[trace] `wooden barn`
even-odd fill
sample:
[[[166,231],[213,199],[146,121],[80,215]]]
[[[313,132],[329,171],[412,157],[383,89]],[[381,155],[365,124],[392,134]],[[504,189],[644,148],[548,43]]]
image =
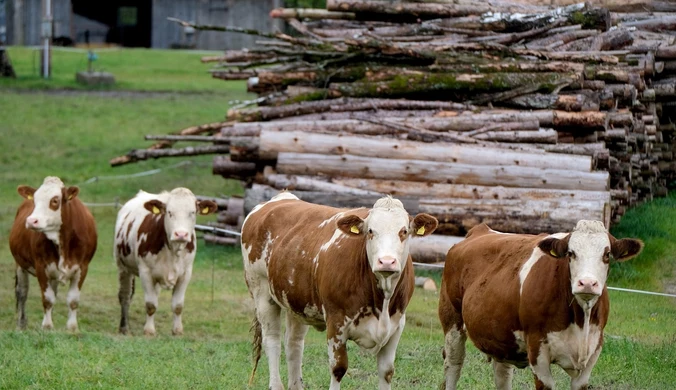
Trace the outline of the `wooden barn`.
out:
[[[237,49],[254,45],[255,38],[238,34],[221,34],[208,31],[203,32],[181,27],[174,23],[167,21],[167,17],[174,17],[200,24],[223,25],[235,25],[270,32],[283,29],[282,21],[271,19],[268,14],[270,10],[281,5],[283,0],[113,0],[102,2],[95,2],[83,0],[50,0],[53,18],[52,34],[56,44],[75,45],[88,44],[114,44],[131,47],[215,49]],[[6,17],[7,43],[11,45],[40,45],[42,25],[46,0],[4,0]]]

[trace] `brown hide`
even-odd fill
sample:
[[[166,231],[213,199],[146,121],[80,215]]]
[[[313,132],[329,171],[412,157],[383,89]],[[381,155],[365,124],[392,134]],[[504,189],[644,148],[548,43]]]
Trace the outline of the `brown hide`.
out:
[[[325,221],[340,213],[357,215],[364,220],[370,211],[364,208],[348,210],[312,204],[297,200],[281,200],[268,203],[248,217],[242,233],[242,245],[249,250],[249,261],[253,262],[261,258],[269,238],[274,241],[267,249],[268,278],[276,300],[294,313],[319,329],[325,329],[325,324],[320,312],[323,306],[327,316],[343,320],[345,316],[354,317],[363,309],[375,313],[382,308],[383,296],[377,285],[375,276],[372,272],[366,255],[364,235],[352,238],[341,232],[341,238],[324,252],[319,249],[330,240],[337,230],[335,218],[319,227]],[[410,255],[390,303],[389,311],[392,316],[397,311],[404,312],[412,295],[414,286],[413,267]],[[319,308],[319,316],[310,319],[306,314],[306,307]],[[316,270],[313,260],[317,255],[320,262]]]
[[[468,335],[478,349],[499,361],[513,364],[520,368],[528,365],[528,357],[525,351],[518,352],[514,331],[523,331],[530,351],[538,351],[540,342],[547,333],[566,329],[572,322],[582,327],[584,315],[582,309],[572,295],[570,283],[570,271],[567,257],[555,258],[546,254],[534,265],[525,281],[521,295],[519,272],[537,246],[547,235],[498,234],[491,231],[484,223],[475,227],[468,232],[466,239],[452,247],[448,252],[443,276],[439,308],[439,315],[445,333],[449,332],[454,325],[461,329],[465,324]],[[609,302],[606,288],[591,312],[591,323],[604,327],[608,318]]]
[[[34,268],[37,272],[41,272],[51,263],[59,263],[59,250],[64,257],[64,266],[69,267],[79,265],[85,274],[88,265],[95,253],[97,245],[97,233],[94,218],[84,204],[76,197],[70,200],[65,197],[61,205],[62,224],[59,235],[60,249],[44,234],[25,228],[26,218],[31,214],[34,208],[33,199],[25,199],[18,209],[10,235],[10,249],[17,264],[24,269]],[[80,288],[85,278],[81,277],[79,284]]]
[[[158,214],[147,213],[139,227],[137,233],[137,246],[138,246],[136,255],[139,257],[144,257],[149,254],[156,255],[166,246],[168,246],[168,241],[164,221],[165,215],[164,213]],[[141,240],[142,235],[147,235],[145,240]]]

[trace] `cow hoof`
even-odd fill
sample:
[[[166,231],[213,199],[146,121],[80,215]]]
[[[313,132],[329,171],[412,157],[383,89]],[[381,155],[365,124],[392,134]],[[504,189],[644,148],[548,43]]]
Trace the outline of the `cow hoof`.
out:
[[[53,324],[44,324],[42,327],[43,330],[53,330]]]
[[[154,337],[156,335],[156,331],[154,330],[144,329],[144,334],[145,336]]]
[[[79,331],[78,324],[76,323],[72,324],[67,324],[67,330],[71,332],[77,333]]]
[[[128,335],[129,331],[128,328],[124,327],[126,328],[119,328],[119,333],[123,335]]]
[[[173,335],[176,336],[182,336],[184,332],[183,333],[183,329],[173,329],[172,332]]]

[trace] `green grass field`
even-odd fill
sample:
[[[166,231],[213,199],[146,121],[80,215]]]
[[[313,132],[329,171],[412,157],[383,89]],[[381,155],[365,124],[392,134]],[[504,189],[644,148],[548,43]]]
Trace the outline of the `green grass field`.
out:
[[[100,203],[129,200],[139,188],[152,192],[184,185],[203,195],[242,194],[240,184],[211,175],[211,157],[153,160],[110,169],[108,159],[149,143],[142,141],[143,134],[171,132],[190,125],[222,120],[228,100],[245,96],[181,95],[146,98],[118,98],[89,95],[55,95],[0,91],[0,149],[1,179],[0,204],[0,389],[178,388],[246,389],[251,366],[249,326],[253,308],[244,281],[239,250],[207,245],[200,241],[193,278],[186,295],[183,337],[171,337],[170,292],[162,291],[156,322],[158,337],[143,337],[144,307],[140,285],[131,307],[131,336],[118,336],[117,270],[112,257],[113,227],[117,211],[110,207],[92,208],[99,229],[99,246],[83,289],[79,313],[80,333],[76,335],[65,332],[66,313],[64,289],[58,297],[54,312],[55,331],[41,331],[42,309],[37,281],[32,277],[27,309],[29,331],[15,331],[14,264],[6,239],[20,199],[16,191],[17,184],[39,186],[45,175],[58,175],[69,185],[81,183],[93,176],[119,175],[167,167],[184,160],[194,161],[192,165],[166,170],[157,175],[123,180],[107,180],[81,185],[80,198],[87,202]],[[611,292],[612,311],[604,350],[591,378],[593,389],[676,389],[676,348],[676,299]],[[672,276],[676,250],[676,195],[629,211],[614,232],[619,237],[633,236],[646,240],[646,250],[639,258],[612,268],[610,285],[660,290],[664,279]],[[436,313],[438,294],[417,290],[409,307],[407,326],[398,349],[394,387],[400,389],[436,389],[443,379],[442,336]],[[329,378],[324,333],[309,331],[304,361],[304,378],[308,389],[328,388]],[[343,381],[344,389],[371,389],[377,387],[376,360],[349,344],[350,367]],[[492,368],[473,347],[469,347],[460,387],[466,389],[492,389]],[[514,381],[514,389],[532,388],[532,374],[527,370],[519,370]],[[267,363],[263,357],[252,389],[267,389]],[[568,387],[568,379],[561,370],[554,368],[559,388]],[[281,377],[286,378],[284,363]]]
[[[75,72],[87,70],[87,52],[81,49],[55,48],[52,53],[52,77],[47,81],[40,76],[40,52],[34,49],[23,47],[9,47],[9,55],[18,79],[0,78],[0,87],[24,90],[45,89],[108,90],[163,91],[204,92],[220,94],[241,93],[244,89],[244,83],[230,83],[213,79],[207,71],[215,64],[202,64],[199,59],[205,55],[218,55],[219,51],[213,53],[169,50],[131,49],[94,49],[99,58],[94,63],[94,70],[111,72],[116,77],[116,84],[111,87],[88,87],[75,83]]]

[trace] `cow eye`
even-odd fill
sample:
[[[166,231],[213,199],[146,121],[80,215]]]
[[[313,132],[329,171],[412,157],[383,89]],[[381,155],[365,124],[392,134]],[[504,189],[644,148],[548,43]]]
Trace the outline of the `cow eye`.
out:
[[[576,258],[576,256],[574,252],[573,251],[569,251],[567,255],[568,255],[569,258],[574,259]]]
[[[373,234],[373,232],[371,228],[368,229],[368,234]]]
[[[168,211],[167,213],[170,218],[171,218],[173,214],[171,213],[173,212]]]

